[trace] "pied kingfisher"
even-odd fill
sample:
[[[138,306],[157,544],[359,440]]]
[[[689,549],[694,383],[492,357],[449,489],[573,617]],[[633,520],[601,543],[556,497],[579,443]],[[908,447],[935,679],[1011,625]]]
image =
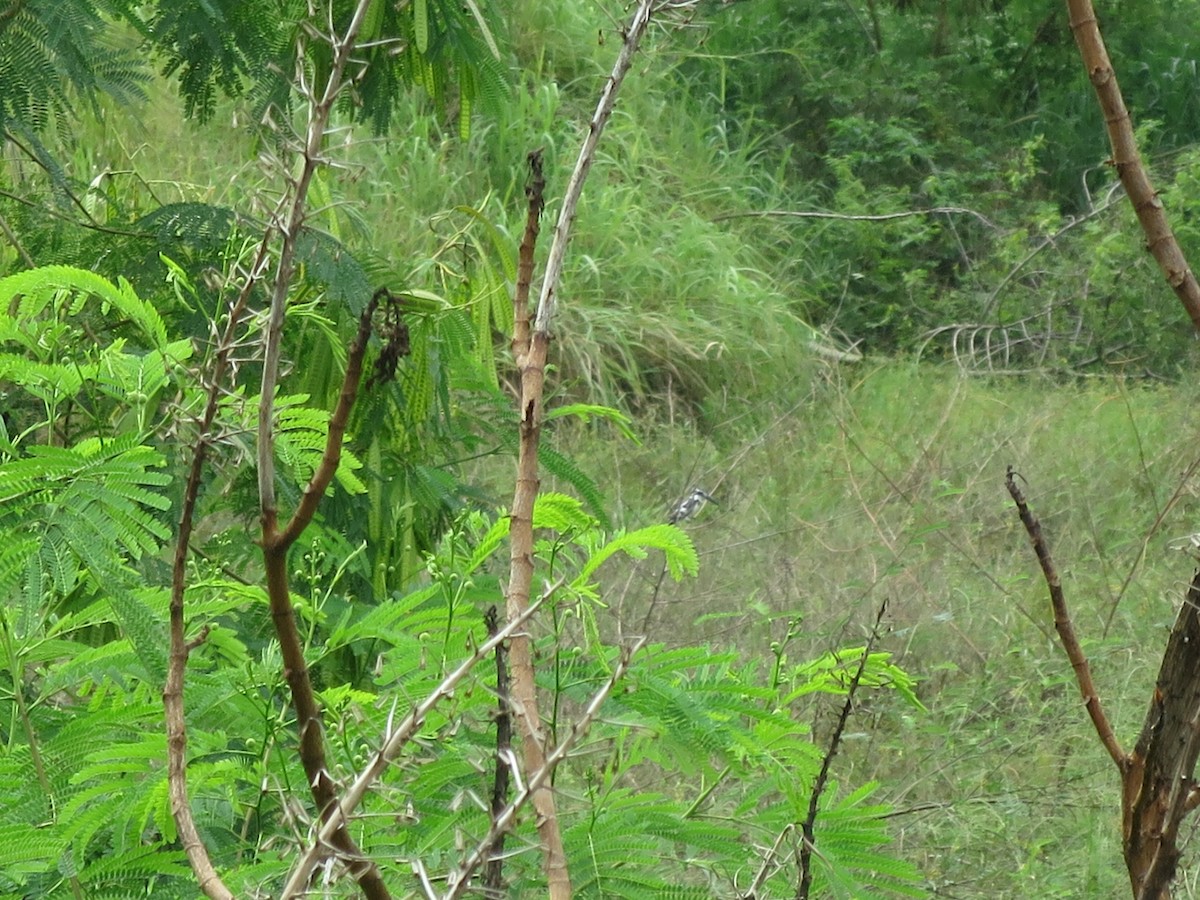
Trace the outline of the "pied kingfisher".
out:
[[[692,517],[698,513],[707,502],[718,503],[711,495],[702,489],[696,488],[674,509],[668,517],[668,523],[675,524]]]

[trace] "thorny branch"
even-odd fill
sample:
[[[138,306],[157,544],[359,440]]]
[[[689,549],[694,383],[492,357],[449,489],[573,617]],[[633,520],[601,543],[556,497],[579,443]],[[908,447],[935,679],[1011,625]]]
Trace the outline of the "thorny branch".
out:
[[[443,900],[457,900],[469,887],[472,873],[482,864],[498,837],[512,827],[519,812],[548,781],[557,767],[583,736],[587,734],[602,705],[627,670],[631,660],[645,643],[645,638],[639,638],[631,645],[622,649],[610,676],[593,697],[558,745],[546,758],[542,766],[532,773],[512,801],[493,821],[491,828],[462,866],[450,879],[451,889],[443,896]]]
[[[490,653],[519,630],[562,584],[562,580],[552,585],[516,619],[508,622],[478,648],[452,672],[396,726],[389,724],[383,745],[328,813],[313,841],[296,863],[280,896],[280,900],[288,900],[302,894],[316,866],[332,852],[341,850],[332,843],[337,830],[344,827],[370,788],[421,727],[432,709],[451,694],[457,685]]]
[[[331,108],[347,82],[345,73],[371,0],[359,0],[342,37],[330,32],[333,57],[328,76],[318,97],[300,62],[297,77],[302,92],[308,100],[308,122],[301,153],[300,171],[292,187],[287,213],[275,216],[274,225],[282,236],[273,284],[267,321],[259,408],[257,469],[262,529],[262,548],[270,606],[297,721],[301,759],[320,818],[328,819],[337,803],[337,788],[326,766],[321,708],[315,697],[290,596],[287,566],[287,552],[311,519],[339,463],[344,430],[357,393],[372,315],[382,296],[377,292],[361,319],[358,333],[349,350],[346,373],[335,411],[331,417],[324,454],[289,522],[280,529],[275,491],[275,436],[274,403],[282,352],[282,331],[295,263],[296,247],[306,215],[308,191],[318,167],[324,163],[323,150]],[[387,900],[391,895],[374,862],[362,855],[342,821],[328,838],[369,900]]]
[[[269,235],[262,240],[242,288],[229,310],[225,328],[218,342],[209,379],[205,406],[197,425],[197,436],[191,449],[192,455],[185,484],[176,545],[173,557],[171,594],[169,608],[169,657],[167,678],[163,694],[165,719],[168,741],[168,785],[172,812],[183,847],[202,891],[213,900],[232,900],[233,895],[223,883],[212,865],[191,813],[186,781],[187,743],[183,693],[187,661],[192,645],[186,640],[184,608],[188,551],[203,470],[213,437],[212,432],[233,353],[238,343],[237,334],[254,285],[266,265],[269,249]]]

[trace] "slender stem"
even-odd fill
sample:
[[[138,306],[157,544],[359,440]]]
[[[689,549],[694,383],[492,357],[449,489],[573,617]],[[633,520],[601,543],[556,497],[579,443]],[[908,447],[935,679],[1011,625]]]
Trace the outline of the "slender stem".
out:
[[[820,800],[826,786],[833,760],[837,753],[847,724],[854,707],[855,698],[872,651],[878,638],[880,626],[887,609],[886,599],[880,606],[872,629],[856,670],[849,683],[845,700],[811,793],[807,815],[801,826],[801,843],[799,852],[800,870],[800,882],[795,896],[797,900],[808,900],[811,891],[812,875],[811,858],[815,848],[815,823],[819,812]]]

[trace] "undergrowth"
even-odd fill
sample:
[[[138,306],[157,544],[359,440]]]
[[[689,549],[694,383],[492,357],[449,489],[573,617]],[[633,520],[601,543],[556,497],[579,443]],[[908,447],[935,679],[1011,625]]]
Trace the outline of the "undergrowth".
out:
[[[713,492],[716,500],[688,525],[702,562],[699,578],[667,589],[653,611],[653,631],[790,658],[805,658],[860,634],[881,600],[889,600],[887,647],[906,670],[918,675],[927,714],[916,714],[891,698],[859,708],[839,762],[858,779],[878,779],[897,811],[893,821],[905,857],[918,863],[932,886],[950,896],[1116,896],[1128,888],[1120,860],[1118,781],[1086,718],[1070,668],[1054,634],[1046,591],[1028,541],[1003,488],[1005,467],[1013,464],[1044,524],[1105,703],[1123,741],[1132,741],[1146,713],[1162,647],[1195,562],[1175,546],[1193,530],[1200,496],[1194,388],[1127,380],[982,379],[925,364],[881,361],[812,371],[786,399],[735,414],[705,430],[665,423],[647,428],[638,447],[596,428],[561,435],[567,448],[590,455],[626,520],[642,522],[661,515],[694,484]],[[652,568],[612,574],[612,590],[625,589],[658,575]],[[818,735],[831,726],[829,707],[813,721]]]

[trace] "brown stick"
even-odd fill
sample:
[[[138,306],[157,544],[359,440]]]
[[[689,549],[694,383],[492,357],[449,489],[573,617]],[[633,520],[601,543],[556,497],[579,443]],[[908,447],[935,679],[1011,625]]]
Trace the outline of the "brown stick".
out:
[[[291,600],[287,564],[287,552],[310,522],[338,467],[346,425],[356,397],[373,315],[385,290],[380,290],[372,297],[361,317],[358,331],[349,349],[345,375],[337,404],[329,424],[325,448],[320,462],[305,488],[300,503],[285,526],[279,530],[274,509],[263,505],[262,546],[271,612],[280,645],[285,677],[291,693],[300,739],[300,754],[312,795],[322,819],[327,819],[337,807],[337,786],[327,768],[324,747],[322,711],[315,697]],[[366,895],[370,900],[386,900],[390,894],[374,862],[363,855],[350,836],[343,821],[329,839]]]
[[[1112,162],[1131,202],[1147,239],[1147,246],[1196,328],[1200,330],[1200,285],[1188,264],[1168,222],[1162,203],[1153,187],[1139,153],[1129,113],[1125,105],[1113,67],[1101,35],[1091,0],[1067,0],[1071,29],[1103,112],[1112,149]]]
[[[1090,672],[1090,666],[1074,631],[1058,574],[1037,518],[1030,511],[1023,495],[1016,483],[1016,475],[1010,465],[1006,474],[1006,486],[1018,510],[1019,515],[1032,543],[1048,587],[1054,615],[1055,628],[1075,674],[1082,698],[1097,734],[1117,768],[1124,774],[1129,766],[1128,756],[1122,749],[1104,712]]]

